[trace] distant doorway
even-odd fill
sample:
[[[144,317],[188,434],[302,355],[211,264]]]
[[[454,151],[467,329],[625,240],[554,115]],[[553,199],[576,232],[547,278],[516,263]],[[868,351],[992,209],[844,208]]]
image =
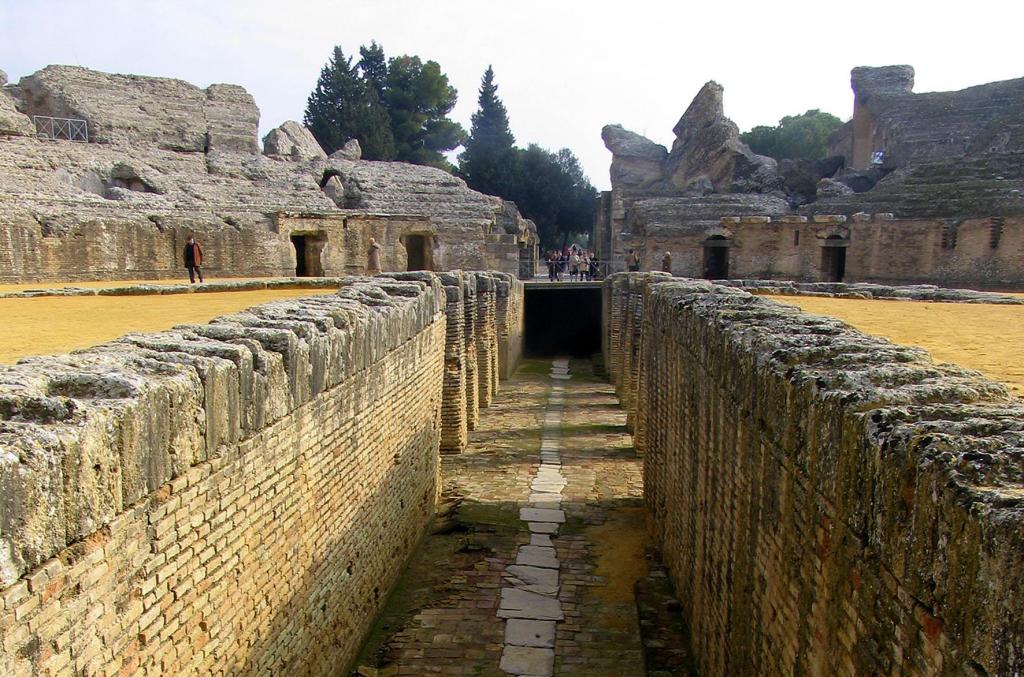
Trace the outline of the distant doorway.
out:
[[[729,249],[731,242],[723,236],[717,235],[706,239],[703,244],[704,249],[703,256],[703,278],[712,280],[729,278]]]
[[[292,234],[290,239],[295,250],[296,265],[295,270],[295,277],[320,277],[324,275],[321,256],[326,242],[323,234]]]
[[[408,234],[404,236],[404,243],[407,255],[407,271],[428,271],[433,269],[431,236],[428,234]]]
[[[837,235],[833,235],[828,237],[822,245],[821,252],[821,280],[829,282],[842,282],[845,276],[846,256],[848,241]]]

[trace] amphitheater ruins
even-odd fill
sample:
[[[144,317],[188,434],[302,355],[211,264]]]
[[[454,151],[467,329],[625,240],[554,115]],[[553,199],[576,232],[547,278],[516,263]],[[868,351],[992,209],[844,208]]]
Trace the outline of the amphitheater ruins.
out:
[[[249,93],[237,85],[212,85],[204,90],[177,79],[104,74],[78,67],[50,66],[0,90],[0,282],[181,277],[180,252],[189,234],[195,233],[207,252],[204,264],[213,277],[338,275],[365,272],[367,241],[372,236],[387,244],[380,259],[385,271],[485,268],[532,276],[537,256],[536,228],[508,202],[469,190],[464,182],[441,170],[407,164],[362,161],[357,141],[328,157],[305,127],[289,121],[267,134],[261,154],[257,134],[259,111]],[[77,143],[63,140],[77,130]]]
[[[125,305],[178,293],[201,304],[205,292],[297,287],[297,295],[212,319],[123,336],[89,348],[0,365],[0,675],[266,674],[769,675],[808,674],[1012,675],[1024,671],[1024,402],[995,379],[764,296],[806,296],[997,308],[1022,327],[1024,296],[947,287],[1020,288],[1023,278],[1020,80],[940,95],[911,95],[908,67],[854,70],[857,103],[852,123],[833,138],[846,168],[788,167],[748,152],[721,111],[721,87],[709,83],[681,119],[672,153],[618,127],[605,128],[613,182],[594,234],[612,257],[635,246],[650,268],[670,245],[683,278],[655,272],[616,273],[599,282],[535,282],[537,231],[510,203],[474,192],[438,169],[360,160],[355,144],[328,158],[302,126],[287,122],[257,144],[258,111],[244,89],[52,66],[0,90],[0,281],[32,283],[0,294],[0,323],[7,303],[112,294]],[[207,245],[211,275],[261,278],[183,285],[179,249],[190,232]],[[364,277],[366,244],[371,235],[384,243],[386,273]],[[39,137],[75,120],[83,120],[87,142]],[[571,326],[552,320],[552,308],[569,302],[578,311]],[[178,284],[124,283],[177,277]],[[796,173],[815,190],[797,191]],[[942,138],[961,144],[940,153]]]
[[[708,278],[747,278],[896,283],[922,283],[1007,290],[1024,287],[1024,78],[982,85],[955,92],[913,94],[914,70],[909,65],[853,69],[854,117],[831,138],[832,156],[824,160],[776,160],[754,154],[739,138],[737,126],[724,115],[722,86],[707,82],[677,123],[672,151],[618,125],[605,126],[601,135],[612,154],[611,191],[603,194],[594,236],[599,257],[622,261],[630,248],[641,253],[647,270],[659,270],[662,253],[671,250],[676,274]]]

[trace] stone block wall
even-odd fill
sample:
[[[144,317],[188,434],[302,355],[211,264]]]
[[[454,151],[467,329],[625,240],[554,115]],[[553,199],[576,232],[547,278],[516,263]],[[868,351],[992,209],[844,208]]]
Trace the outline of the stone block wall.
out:
[[[630,405],[636,426],[644,430],[645,486],[650,528],[669,568],[691,630],[700,670],[708,674],[1012,674],[1024,668],[1024,625],[1024,512],[1020,489],[1024,468],[1020,430],[1024,406],[1001,386],[965,369],[933,364],[925,352],[864,335],[833,319],[819,317],[736,290],[696,281],[658,282],[637,274],[611,276],[604,288],[614,311],[609,326],[607,363],[620,388],[637,383]],[[622,312],[642,295],[642,317]],[[639,379],[629,376],[638,359]],[[630,353],[639,338],[640,353]]]
[[[27,359],[0,372],[0,674],[121,674],[162,673],[335,674],[352,659],[431,516],[440,490],[438,453],[443,433],[462,412],[450,406],[466,396],[445,377],[465,315],[448,304],[448,288],[462,286],[427,273],[343,279],[338,295],[272,303],[211,322],[148,335],[134,335],[73,355]]]
[[[495,278],[479,271],[476,275],[476,286],[475,339],[477,363],[476,372],[478,387],[478,399],[480,408],[489,406],[496,391],[496,379],[498,375],[497,362],[497,335],[495,321],[497,294]]]
[[[499,376],[502,381],[511,378],[523,354],[524,336],[524,289],[523,284],[507,273],[493,273],[497,277],[496,324],[498,349]]]

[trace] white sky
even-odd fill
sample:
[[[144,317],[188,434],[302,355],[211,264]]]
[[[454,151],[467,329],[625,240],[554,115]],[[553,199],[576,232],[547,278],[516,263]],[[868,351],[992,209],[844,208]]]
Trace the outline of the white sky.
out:
[[[910,63],[917,71],[915,91],[940,91],[1024,76],[1020,31],[1024,21],[1024,1],[1001,0],[907,2],[903,0],[687,2],[548,0],[366,0],[362,2],[286,2],[195,0],[0,0],[0,66],[12,82],[49,64],[75,64],[103,71],[177,77],[204,87],[217,81],[244,85],[261,108],[261,135],[288,119],[301,120],[306,99],[335,43],[350,55],[375,38],[390,56],[412,54],[438,61],[461,96],[452,116],[468,128],[483,70],[491,63],[519,146],[535,142],[552,149],[569,146],[599,189],[607,189],[610,155],[599,138],[602,125],[615,122],[671,146],[673,126],[703,83],[713,78],[725,87],[725,112],[744,130],[817,107],[847,120],[853,110],[848,73],[853,66]]]

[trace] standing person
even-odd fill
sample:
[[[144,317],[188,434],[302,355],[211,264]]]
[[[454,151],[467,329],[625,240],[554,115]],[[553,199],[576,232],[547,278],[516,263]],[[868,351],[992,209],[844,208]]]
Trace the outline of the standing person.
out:
[[[557,265],[557,256],[553,250],[549,250],[546,257],[548,269],[549,281],[553,282],[556,281]]]
[[[367,267],[367,275],[374,275],[381,272],[380,259],[380,246],[372,236],[369,240],[369,247],[367,251],[367,258],[368,262]]]
[[[670,252],[666,251],[663,257],[661,271],[672,275],[672,256]]]
[[[197,274],[200,284],[204,282],[201,266],[203,259],[203,252],[201,247],[192,234],[190,235],[184,248],[183,254],[184,264],[188,272],[190,280],[190,284],[194,284]]]
[[[640,269],[640,263],[639,258],[635,251],[631,247],[628,251],[626,258],[626,264],[629,272],[638,272]]]
[[[570,257],[570,279],[573,280],[580,279],[580,267],[581,259],[579,253],[574,250]]]

